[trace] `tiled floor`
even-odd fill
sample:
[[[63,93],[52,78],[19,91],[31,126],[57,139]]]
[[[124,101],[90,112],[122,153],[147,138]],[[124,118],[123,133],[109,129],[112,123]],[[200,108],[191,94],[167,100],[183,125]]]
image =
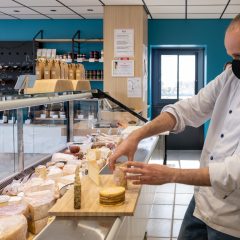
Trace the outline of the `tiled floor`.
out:
[[[194,187],[192,186],[181,184],[164,184],[166,185],[157,186],[154,201],[148,222],[147,235],[147,240],[176,240],[180,229],[183,218],[189,203],[193,195]],[[199,168],[199,162],[201,151],[187,151],[168,151],[168,159],[167,163],[170,167],[183,168]],[[156,156],[149,162],[162,164],[163,161]]]

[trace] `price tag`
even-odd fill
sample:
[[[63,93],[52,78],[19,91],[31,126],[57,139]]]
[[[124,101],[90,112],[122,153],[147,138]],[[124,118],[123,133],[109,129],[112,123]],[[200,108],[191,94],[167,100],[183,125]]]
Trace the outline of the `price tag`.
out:
[[[83,58],[77,58],[77,62],[83,62]]]
[[[95,59],[93,58],[89,58],[89,62],[95,62]]]
[[[105,59],[101,58],[100,57],[99,62],[104,62],[104,60]]]

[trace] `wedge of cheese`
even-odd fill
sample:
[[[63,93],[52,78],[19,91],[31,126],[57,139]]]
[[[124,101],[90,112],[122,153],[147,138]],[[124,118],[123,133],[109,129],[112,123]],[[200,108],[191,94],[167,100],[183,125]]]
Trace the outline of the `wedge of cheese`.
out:
[[[86,158],[88,161],[96,161],[100,159],[101,157],[101,150],[99,149],[90,149],[87,151]]]
[[[26,218],[22,215],[13,215],[15,216],[10,216],[0,217],[0,239],[9,240],[26,240],[27,228],[27,222]]]
[[[98,164],[97,161],[88,161],[88,175],[89,177],[95,184],[99,186],[100,184],[100,177],[99,173],[100,169]]]

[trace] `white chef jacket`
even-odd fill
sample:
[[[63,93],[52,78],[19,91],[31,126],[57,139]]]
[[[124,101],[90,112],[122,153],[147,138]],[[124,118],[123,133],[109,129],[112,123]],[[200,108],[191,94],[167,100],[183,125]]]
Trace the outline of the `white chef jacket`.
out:
[[[211,187],[196,187],[194,193],[196,204],[194,216],[202,220],[210,227],[219,231],[236,237],[240,237],[240,140],[240,80],[235,77],[231,68],[228,68],[205,87],[199,91],[197,95],[191,98],[182,100],[172,105],[165,106],[163,111],[173,114],[176,118],[177,122],[173,130],[176,133],[183,131],[186,126],[198,127],[211,118],[211,123],[210,123],[207,135],[200,159],[200,167],[209,167]]]

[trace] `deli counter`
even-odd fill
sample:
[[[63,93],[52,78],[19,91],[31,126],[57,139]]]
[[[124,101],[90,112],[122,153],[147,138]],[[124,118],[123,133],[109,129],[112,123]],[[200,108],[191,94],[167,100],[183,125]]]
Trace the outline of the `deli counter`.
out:
[[[93,192],[95,188],[99,190],[103,185],[96,186],[95,177],[92,179],[89,157],[94,155],[98,178],[111,177],[112,173],[107,166],[107,158],[127,135],[147,122],[141,115],[140,111],[130,109],[104,93],[97,95],[91,92],[83,93],[70,93],[47,96],[43,95],[18,99],[8,100],[0,103],[0,159],[1,163],[0,176],[0,220],[4,225],[6,237],[18,236],[18,239],[34,239],[38,240],[51,239],[144,239],[148,217],[150,212],[155,190],[154,186],[144,185],[135,190],[135,201],[130,212],[118,214],[118,208],[114,213],[114,208],[107,206],[105,214],[98,209],[97,214],[93,211],[85,214],[80,211],[72,211],[71,214],[61,208],[61,202],[70,194],[78,166],[82,184],[82,193],[83,195],[85,181],[89,181]],[[150,159],[153,153],[164,155],[164,136],[155,136],[141,141],[135,154],[134,160],[147,163]],[[124,205],[126,209],[131,199],[132,186],[130,182],[125,192],[126,198]],[[21,224],[17,223],[17,217],[15,218],[16,226],[8,223],[13,215],[17,215]],[[122,163],[126,161],[126,157],[121,157],[117,163]],[[89,201],[98,202],[98,199],[92,199],[90,194]],[[78,147],[78,153],[70,151]],[[88,200],[83,198],[83,203]],[[45,172],[41,175],[43,168]],[[56,210],[60,206],[60,211]],[[51,197],[46,196],[50,193]],[[7,236],[11,232],[11,236]]]

